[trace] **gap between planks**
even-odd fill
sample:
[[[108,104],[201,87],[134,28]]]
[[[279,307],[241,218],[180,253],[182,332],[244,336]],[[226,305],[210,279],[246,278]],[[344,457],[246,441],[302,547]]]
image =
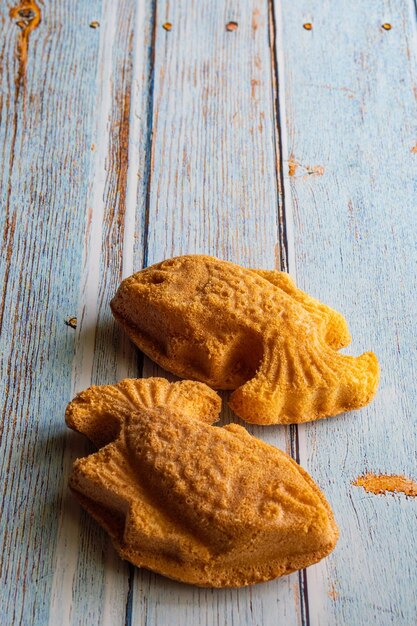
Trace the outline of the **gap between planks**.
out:
[[[278,237],[280,253],[280,270],[291,274],[296,282],[296,272],[292,214],[289,210],[286,199],[291,197],[288,178],[284,174],[284,155],[288,155],[287,128],[285,101],[285,84],[283,40],[283,34],[280,27],[283,21],[282,1],[278,0],[268,0],[268,6],[271,54],[271,66],[275,122],[276,173],[278,189],[277,207]],[[298,578],[301,618],[302,626],[310,625],[308,590],[308,578],[307,569],[298,572]],[[290,453],[297,463],[300,463],[300,436],[298,424],[289,425],[290,439]]]

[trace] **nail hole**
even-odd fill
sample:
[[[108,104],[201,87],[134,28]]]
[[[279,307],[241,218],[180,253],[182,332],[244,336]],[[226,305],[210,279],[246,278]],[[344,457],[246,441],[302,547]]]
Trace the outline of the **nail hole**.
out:
[[[172,27],[172,23],[168,22],[167,22],[163,24],[163,28],[167,31],[171,31]]]
[[[384,23],[383,25],[382,23],[382,28],[387,31],[392,29],[392,25],[389,23]]]
[[[77,317],[71,317],[65,320],[64,320],[66,325],[74,329],[78,328],[77,327]]]
[[[99,28],[100,25],[98,21],[93,21],[89,24],[90,28],[95,29]]]
[[[35,16],[35,14],[33,10],[29,8],[25,8],[27,9],[23,9],[19,10],[19,16],[23,18],[28,20],[32,20]]]
[[[234,21],[230,21],[230,22],[226,24],[226,30],[230,32],[235,31],[238,27],[238,23]]]
[[[303,24],[303,28],[306,30],[311,31],[313,27],[312,23],[308,22]]]

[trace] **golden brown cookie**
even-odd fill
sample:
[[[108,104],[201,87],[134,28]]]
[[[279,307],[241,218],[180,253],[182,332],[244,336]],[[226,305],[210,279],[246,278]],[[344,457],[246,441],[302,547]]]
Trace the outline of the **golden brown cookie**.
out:
[[[315,563],[330,553],[336,544],[338,532],[331,510],[324,496],[309,475],[283,452],[249,435],[246,430],[235,424],[221,428],[210,425],[216,418],[221,404],[217,394],[204,385],[187,381],[170,384],[162,379],[126,380],[114,386],[94,387],[77,396],[68,407],[66,419],[69,426],[106,445],[97,452],[74,463],[70,484],[83,506],[107,531],[122,558],[179,581],[210,587],[236,587],[269,580]]]
[[[298,423],[333,415],[364,406],[374,397],[379,381],[379,367],[377,357],[371,351],[359,357],[341,355],[333,349],[348,344],[350,337],[345,320],[340,314],[302,292],[282,273],[247,269],[209,256],[191,255],[168,260],[137,273],[123,281],[111,303],[113,314],[139,348],[164,368],[181,377],[199,380],[217,389],[234,389],[229,406],[242,418],[258,424]]]

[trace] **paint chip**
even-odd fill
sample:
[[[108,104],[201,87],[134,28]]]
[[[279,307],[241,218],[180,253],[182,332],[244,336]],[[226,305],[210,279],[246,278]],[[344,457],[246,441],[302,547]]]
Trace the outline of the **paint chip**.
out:
[[[226,24],[226,30],[230,32],[235,31],[238,27],[238,23],[234,21],[231,21]]]
[[[338,599],[339,595],[338,591],[336,589],[335,583],[331,583],[328,592],[328,596],[334,601],[336,601]]]
[[[387,31],[392,29],[392,25],[389,23],[384,23],[383,25],[382,23],[382,28]]]
[[[74,329],[78,328],[77,327],[77,317],[71,317],[67,319],[66,318],[65,323],[66,325]]]
[[[164,23],[162,27],[167,31],[171,31],[172,29],[172,23],[168,22]]]
[[[318,165],[315,165],[311,166],[307,166],[307,172],[310,176],[311,175],[323,176],[325,172],[325,168],[322,166]]]
[[[100,27],[100,25],[98,21],[92,21],[89,25],[91,29],[96,29]]]
[[[297,160],[296,161],[295,155],[291,153],[288,160],[288,174],[290,177],[323,176],[325,172],[325,168],[320,165],[304,165]]]
[[[295,160],[293,156],[291,155],[288,161],[288,174],[290,177],[294,176],[296,172],[299,165],[299,163]]]
[[[402,475],[389,475],[381,474],[377,475],[373,473],[368,473],[360,477],[351,483],[355,486],[362,487],[366,492],[378,495],[382,494],[384,495],[388,492],[393,494],[398,493],[402,493],[409,497],[417,497],[417,482]]]
[[[307,22],[303,24],[303,28],[306,30],[311,31],[313,27],[312,23],[308,22]]]

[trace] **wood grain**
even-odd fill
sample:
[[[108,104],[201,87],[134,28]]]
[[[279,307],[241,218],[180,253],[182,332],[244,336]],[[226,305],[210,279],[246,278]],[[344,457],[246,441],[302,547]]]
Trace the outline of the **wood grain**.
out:
[[[35,16],[30,24],[30,14],[17,16],[2,3],[1,66],[1,108],[0,139],[2,168],[0,190],[2,211],[3,253],[1,257],[2,310],[1,367],[2,397],[4,401],[0,458],[2,475],[1,574],[3,589],[1,596],[1,624],[47,623],[53,575],[58,526],[56,510],[61,508],[65,486],[62,475],[62,460],[65,436],[62,414],[71,391],[71,365],[75,333],[63,321],[76,310],[80,276],[80,252],[83,246],[85,201],[88,184],[94,98],[90,77],[95,71],[98,46],[97,35],[87,27],[91,13],[100,11],[100,3],[54,3],[54,11],[46,3],[22,3],[19,10],[31,10]],[[36,5],[41,11],[41,21],[37,20],[35,10],[24,5]]]
[[[92,384],[115,382],[124,377],[139,375],[136,350],[121,334],[110,313],[109,301],[123,275],[132,271],[133,255],[140,249],[139,265],[142,263],[148,163],[149,123],[147,114],[149,87],[150,48],[152,24],[147,13],[138,10],[136,3],[126,0],[103,2],[100,23],[100,42],[96,76],[97,88],[94,142],[86,221],[86,235],[79,302],[79,323],[73,367],[73,393]],[[67,601],[64,614],[68,623],[81,624],[99,623],[112,625],[124,622],[128,610],[129,586],[131,568],[117,557],[106,535],[86,514],[76,507],[71,495],[62,511],[57,551],[60,561],[51,600],[50,625],[55,624],[62,609],[63,598]],[[80,437],[67,447],[65,474],[67,478],[74,458],[86,453]],[[70,509],[76,508],[79,516],[75,524],[71,519]],[[73,592],[65,597],[61,591],[68,586]]]
[[[290,244],[293,248],[291,269],[297,275],[300,286],[345,312],[354,338],[349,354],[373,348],[380,358],[382,373],[380,390],[375,401],[363,411],[300,427],[300,459],[328,495],[341,529],[340,543],[330,558],[308,571],[308,595],[309,617],[312,624],[413,624],[417,613],[413,579],[416,571],[416,500],[367,494],[351,485],[353,479],[367,472],[401,474],[416,479],[415,400],[415,335],[414,326],[416,303],[416,159],[412,151],[416,135],[416,38],[414,2],[358,2],[340,3],[322,2],[320,6],[302,1],[284,5],[282,13],[282,61],[279,75],[285,85],[286,217],[293,226]],[[307,32],[301,25],[311,21],[313,30]],[[382,23],[391,23],[391,31],[381,28]]]
[[[1,58],[2,62],[1,183],[4,254],[0,260],[3,281],[2,378],[4,404],[2,445],[2,522],[1,619],[1,624],[50,624],[124,623],[129,588],[128,567],[117,559],[106,537],[76,506],[67,489],[67,475],[73,458],[87,451],[81,440],[66,434],[63,418],[65,406],[75,390],[96,381],[137,373],[135,351],[118,337],[103,303],[122,275],[124,230],[140,233],[137,244],[142,250],[143,212],[137,202],[145,195],[137,171],[146,172],[147,118],[132,122],[129,117],[139,115],[130,105],[131,89],[143,115],[148,96],[149,41],[146,37],[147,25],[139,24],[134,1],[80,3],[40,2],[41,17],[36,29],[15,23],[22,17],[33,26],[28,2],[2,14]],[[142,33],[138,45],[144,63],[133,80],[133,33]],[[74,315],[78,317],[77,346],[71,375],[75,333],[63,320]],[[130,128],[141,134],[129,150],[128,143]],[[94,19],[99,23],[95,30],[88,26]],[[134,236],[126,248],[133,250]],[[129,171],[129,160],[136,171]]]

